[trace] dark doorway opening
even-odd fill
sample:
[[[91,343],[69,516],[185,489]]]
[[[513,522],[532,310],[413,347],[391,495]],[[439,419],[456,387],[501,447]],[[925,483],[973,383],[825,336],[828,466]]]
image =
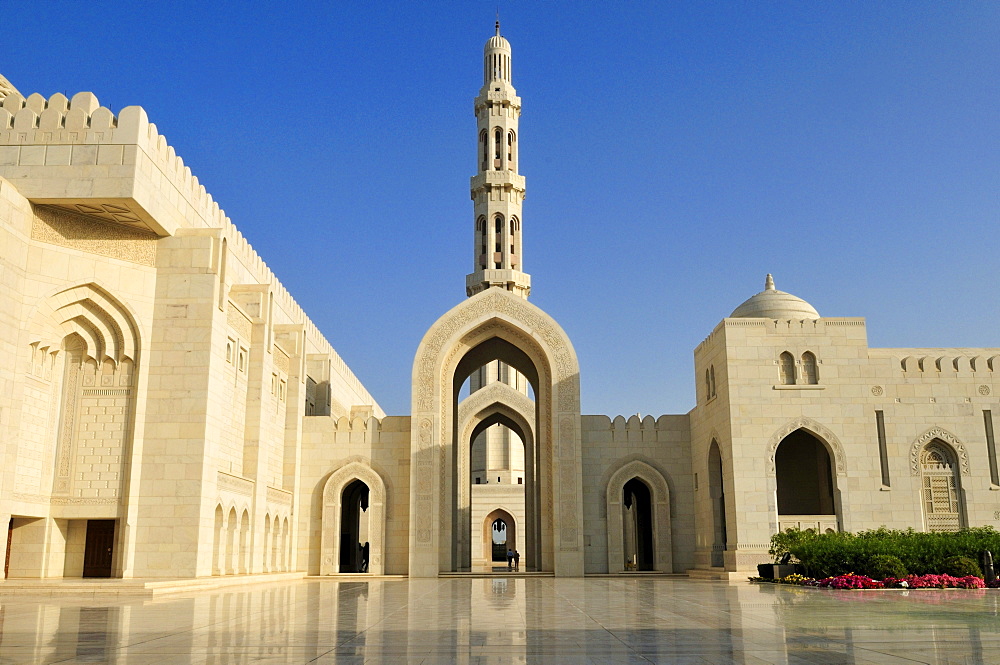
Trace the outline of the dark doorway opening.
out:
[[[638,478],[633,478],[624,485],[623,491],[624,529],[626,562],[637,570],[649,571],[654,569],[652,526],[652,510],[651,493],[647,485]]]
[[[6,544],[6,550],[4,562],[4,578],[7,579],[9,572],[9,568],[13,531],[13,518],[10,518],[8,525]]]
[[[88,520],[87,527],[83,572],[82,576],[86,578],[111,578],[116,520]]]
[[[369,544],[367,540],[367,511],[369,507],[369,487],[360,480],[354,480],[345,487],[342,495],[340,557],[340,573],[359,573],[368,571]],[[362,532],[365,537],[365,542],[361,542]],[[364,517],[365,524],[361,525]]]
[[[835,515],[834,488],[830,456],[822,442],[807,431],[801,429],[793,432],[783,439],[776,450],[775,460],[777,489],[777,506],[779,515]]]

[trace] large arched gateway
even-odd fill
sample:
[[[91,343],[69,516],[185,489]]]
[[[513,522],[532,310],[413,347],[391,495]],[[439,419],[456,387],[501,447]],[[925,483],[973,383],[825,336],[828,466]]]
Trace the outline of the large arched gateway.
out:
[[[583,573],[583,548],[580,437],[579,374],[576,356],[569,338],[552,318],[514,293],[494,287],[473,296],[441,317],[424,336],[416,355],[413,372],[413,406],[411,424],[411,495],[409,575],[422,578],[467,567],[468,547],[460,546],[468,529],[469,505],[461,488],[467,479],[462,468],[462,448],[469,445],[459,427],[458,392],[466,378],[478,368],[497,360],[516,370],[529,381],[535,396],[534,423],[529,432],[521,431],[533,444],[528,456],[533,470],[526,488],[526,503],[533,513],[521,540],[535,568],[573,577]]]

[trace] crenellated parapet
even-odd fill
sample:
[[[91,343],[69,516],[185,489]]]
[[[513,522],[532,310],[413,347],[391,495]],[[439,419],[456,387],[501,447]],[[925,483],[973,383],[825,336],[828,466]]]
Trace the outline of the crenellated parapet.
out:
[[[930,378],[959,378],[973,375],[996,376],[1000,375],[1000,349],[990,348],[981,349],[872,349],[869,354],[873,357],[892,357],[895,366],[907,377]]]
[[[10,86],[0,101],[0,176],[17,183],[18,191],[32,203],[64,210],[99,221],[151,232],[161,237],[203,232],[225,241],[229,258],[243,265],[246,280],[269,285],[276,303],[290,322],[304,325],[312,352],[328,355],[335,371],[361,396],[370,396],[342,359],[215,200],[139,105],[125,107],[117,114],[102,105],[92,92],[80,92],[69,98],[59,92],[47,98],[36,93],[25,98]]]

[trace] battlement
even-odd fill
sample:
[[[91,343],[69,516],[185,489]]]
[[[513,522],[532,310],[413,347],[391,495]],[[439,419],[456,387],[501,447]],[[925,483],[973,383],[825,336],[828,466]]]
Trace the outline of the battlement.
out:
[[[180,229],[220,229],[229,251],[257,283],[270,284],[276,301],[293,323],[303,324],[315,352],[329,355],[336,370],[361,395],[371,397],[369,393],[215,200],[138,105],[125,107],[116,115],[91,92],[80,92],[69,98],[58,92],[47,99],[36,93],[24,98],[15,91],[4,96],[0,105],[0,176],[17,183],[18,191],[34,203],[59,206],[81,214],[103,205],[127,208],[137,227],[143,227],[161,236],[176,235]]]
[[[905,375],[926,378],[955,378],[967,376],[973,373],[980,374],[1000,373],[1000,349],[990,348],[981,349],[870,349],[870,357],[892,358]]]

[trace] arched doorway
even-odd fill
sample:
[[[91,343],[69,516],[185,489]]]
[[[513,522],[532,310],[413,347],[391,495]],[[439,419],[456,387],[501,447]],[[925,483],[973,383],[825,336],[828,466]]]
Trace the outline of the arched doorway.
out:
[[[345,464],[331,474],[324,485],[321,536],[320,575],[367,572],[377,575],[384,574],[384,558],[386,487],[383,478],[365,462],[355,461]],[[287,556],[287,536],[275,538],[275,547],[282,547],[283,556]],[[276,518],[274,528],[277,533],[278,522]],[[281,562],[276,560],[274,566]]]
[[[508,549],[516,551],[518,547],[517,532],[517,523],[513,516],[506,510],[499,508],[488,514],[482,523],[482,557],[488,562],[506,562],[506,553]]]
[[[960,477],[957,456],[952,448],[941,439],[935,438],[922,449],[919,456],[921,489],[921,501],[926,530],[933,532],[956,532],[965,525],[964,513],[960,496]]]
[[[608,480],[606,492],[608,543],[608,572],[612,573],[639,570],[654,570],[671,573],[673,569],[669,487],[663,475],[650,464],[641,459],[623,463]]]
[[[799,428],[790,433],[781,440],[775,452],[775,473],[777,488],[777,509],[780,528],[790,525],[805,527],[810,526],[824,530],[832,520],[828,516],[837,515],[833,469],[830,454],[824,442],[807,430]]]
[[[721,567],[725,566],[724,553],[727,547],[727,536],[726,513],[723,469],[720,449],[717,441],[713,439],[709,449],[708,468],[709,494],[711,502],[713,533],[711,563],[712,567]]]
[[[525,455],[534,468],[533,486],[528,488],[537,518],[528,528],[524,541],[529,543],[538,568],[562,575],[583,575],[582,495],[579,441],[579,374],[575,353],[566,335],[549,316],[521,298],[502,289],[490,288],[467,299],[440,318],[425,335],[415,357],[413,376],[413,404],[411,422],[410,576],[435,577],[441,571],[457,570],[465,563],[456,536],[469,528],[461,487],[468,482],[468,475],[460,473],[461,450],[468,446],[458,427],[458,397],[463,381],[479,368],[497,360],[515,370],[528,381],[535,396],[533,449]]]
[[[645,571],[654,570],[653,543],[652,506],[650,488],[640,479],[636,477],[628,481],[623,488],[623,545],[626,569]]]
[[[340,538],[339,569],[341,573],[354,573],[367,572],[368,554],[370,547],[368,539],[369,522],[368,518],[369,500],[369,487],[360,480],[354,480],[347,485],[342,493],[340,529]]]

